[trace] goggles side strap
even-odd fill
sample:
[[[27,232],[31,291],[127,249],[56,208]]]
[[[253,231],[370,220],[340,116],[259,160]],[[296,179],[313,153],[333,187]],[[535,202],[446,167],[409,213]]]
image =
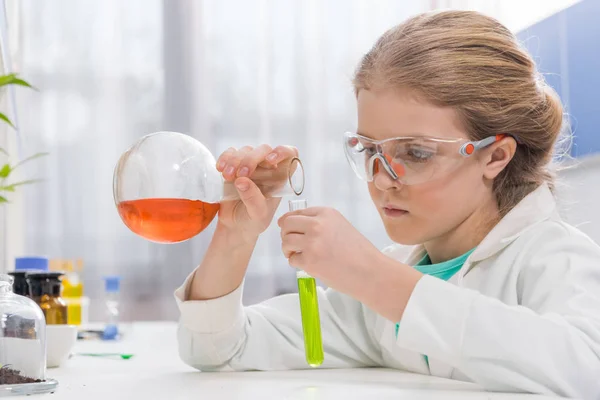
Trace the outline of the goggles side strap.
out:
[[[478,141],[471,141],[466,143],[462,145],[459,151],[461,155],[466,157],[472,155],[476,150],[480,150],[505,137],[505,135],[494,135],[496,136],[491,136]]]

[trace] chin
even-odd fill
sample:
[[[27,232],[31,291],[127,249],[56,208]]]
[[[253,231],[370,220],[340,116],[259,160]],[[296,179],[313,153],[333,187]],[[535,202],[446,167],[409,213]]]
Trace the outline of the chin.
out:
[[[384,226],[390,239],[396,243],[404,245],[418,245],[427,242],[427,237],[422,231],[422,226],[410,220],[412,218],[408,216],[403,217],[404,221],[397,221],[389,220],[386,216],[382,216]]]
[[[420,245],[426,242],[419,237],[405,233],[404,234],[393,231],[387,230],[388,235],[393,242],[403,245],[409,246]]]

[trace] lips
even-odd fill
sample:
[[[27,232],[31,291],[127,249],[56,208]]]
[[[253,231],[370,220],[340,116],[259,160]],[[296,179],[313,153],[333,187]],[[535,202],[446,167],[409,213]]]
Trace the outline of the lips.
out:
[[[398,211],[406,211],[406,210],[400,207],[396,206],[392,204],[387,204],[382,207],[385,209],[386,209]]]
[[[408,213],[409,212],[399,207],[389,204],[388,204],[383,207],[384,214],[389,217],[400,217]]]

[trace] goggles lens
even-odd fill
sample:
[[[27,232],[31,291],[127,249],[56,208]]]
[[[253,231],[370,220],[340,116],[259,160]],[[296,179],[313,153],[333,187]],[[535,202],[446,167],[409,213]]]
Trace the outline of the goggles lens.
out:
[[[344,139],[344,147],[346,156],[352,168],[359,177],[367,181],[372,181],[377,174],[385,171],[394,179],[408,185],[422,183],[436,178],[455,169],[460,163],[462,158],[459,151],[461,140],[444,140],[421,137],[392,139],[381,141],[377,141],[347,132]]]

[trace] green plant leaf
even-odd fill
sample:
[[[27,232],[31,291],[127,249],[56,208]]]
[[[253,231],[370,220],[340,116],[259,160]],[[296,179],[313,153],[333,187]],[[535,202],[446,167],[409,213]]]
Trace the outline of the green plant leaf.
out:
[[[0,86],[3,86],[12,84],[27,87],[36,90],[38,90],[26,81],[18,77],[18,75],[13,73],[14,74],[11,74],[0,76]]]
[[[0,178],[7,178],[10,174],[12,171],[10,164],[5,164],[0,170]]]
[[[0,204],[3,203],[8,203],[8,199],[4,198],[6,197],[0,196]]]
[[[12,122],[7,116],[2,113],[0,113],[0,119],[6,122],[12,127],[14,128],[15,127]]]
[[[26,81],[22,79],[18,78],[16,78],[10,83],[17,85],[26,87],[30,88],[34,90],[37,90],[37,88],[36,88]]]
[[[16,78],[17,74],[13,73],[9,74],[8,74],[0,76],[0,86],[4,86],[5,85],[10,84],[11,81]]]
[[[33,160],[34,159],[48,155],[50,153],[44,152],[40,152],[26,158],[22,160],[13,166],[12,169],[13,170],[29,161]]]
[[[0,153],[2,153],[6,155],[7,156],[9,155],[7,151],[2,148],[0,148]]]
[[[33,180],[27,180],[19,182],[4,186],[0,186],[0,191],[4,191],[13,192],[15,191],[16,187],[20,186],[25,185],[36,183],[42,181],[39,179],[35,179]]]

